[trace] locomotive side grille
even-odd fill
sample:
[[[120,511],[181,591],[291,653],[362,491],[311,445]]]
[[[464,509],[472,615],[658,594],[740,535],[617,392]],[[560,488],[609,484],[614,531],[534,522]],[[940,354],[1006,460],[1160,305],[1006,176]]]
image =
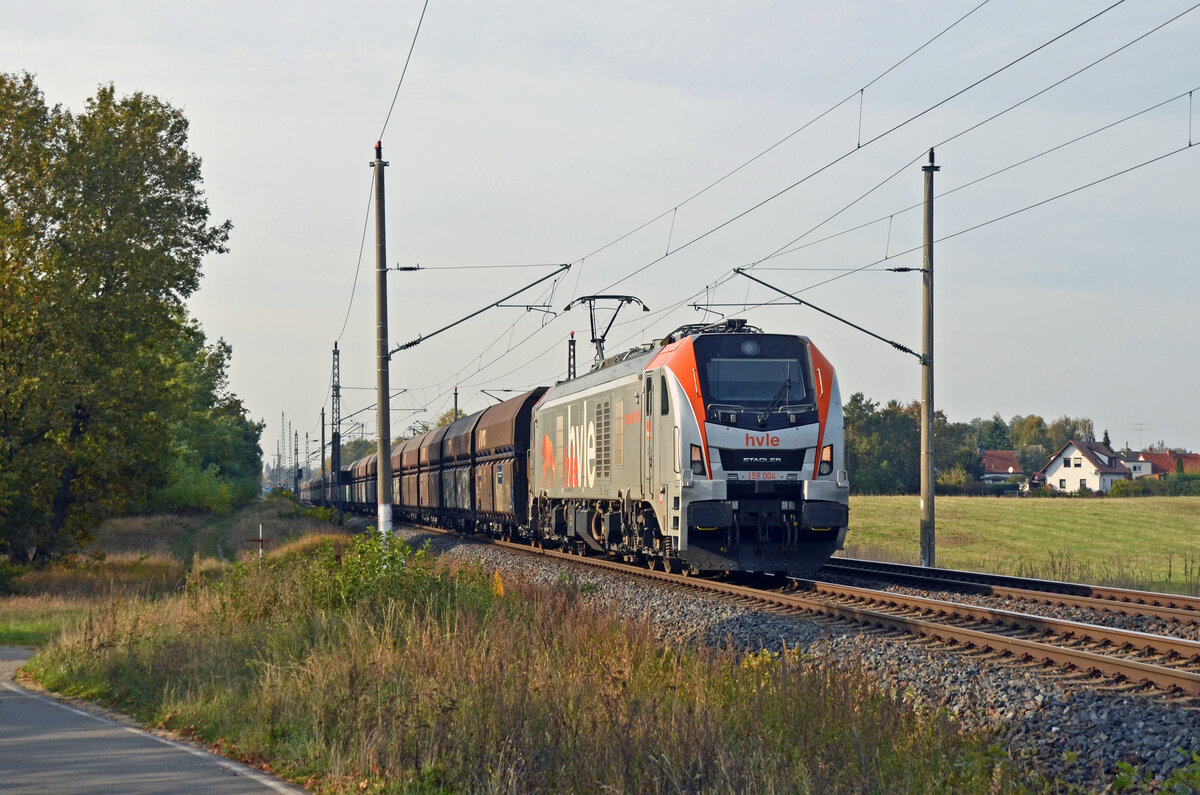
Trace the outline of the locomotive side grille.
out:
[[[612,441],[611,412],[610,402],[606,401],[596,403],[595,414],[596,442],[596,478],[611,478]]]
[[[624,467],[624,439],[625,435],[623,399],[619,398],[615,400],[614,411],[619,423],[613,438],[613,463],[616,468],[620,469]]]

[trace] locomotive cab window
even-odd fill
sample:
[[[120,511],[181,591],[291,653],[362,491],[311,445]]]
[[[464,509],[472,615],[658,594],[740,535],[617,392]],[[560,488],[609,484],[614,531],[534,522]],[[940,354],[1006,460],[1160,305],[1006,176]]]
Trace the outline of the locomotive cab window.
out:
[[[698,337],[696,341],[696,357],[706,402],[739,406],[747,409],[776,410],[786,406],[809,405],[813,403],[811,375],[807,365],[808,355],[803,342],[794,336],[759,334],[730,334]]]
[[[660,377],[660,386],[661,398],[660,415],[667,415],[670,410],[670,402],[665,375]]]

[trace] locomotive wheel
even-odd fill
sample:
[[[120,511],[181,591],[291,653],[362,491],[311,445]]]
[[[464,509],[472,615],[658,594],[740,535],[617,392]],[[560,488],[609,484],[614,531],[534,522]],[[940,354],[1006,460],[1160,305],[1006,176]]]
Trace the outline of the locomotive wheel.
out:
[[[676,561],[668,557],[665,556],[660,560],[664,571],[669,574],[675,574],[679,572],[679,567]]]
[[[652,556],[644,557],[644,561],[647,568],[651,571],[655,571],[658,567],[658,560]]]

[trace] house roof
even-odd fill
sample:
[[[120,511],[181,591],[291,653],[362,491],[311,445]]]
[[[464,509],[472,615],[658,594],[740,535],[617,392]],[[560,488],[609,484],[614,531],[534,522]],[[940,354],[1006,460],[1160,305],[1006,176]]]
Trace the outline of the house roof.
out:
[[[1071,440],[1050,457],[1046,465],[1039,472],[1044,474],[1050,465],[1054,463],[1068,447],[1074,446],[1093,466],[1101,474],[1131,475],[1130,470],[1120,462],[1120,458],[1107,446],[1099,442],[1089,441]],[[1111,464],[1105,463],[1107,459]]]
[[[1139,456],[1139,460],[1152,463],[1152,473],[1172,473],[1176,471],[1176,459],[1183,460],[1183,472],[1188,473],[1200,472],[1200,454],[1190,453],[1144,453]]]
[[[1015,452],[1011,450],[981,450],[984,475],[1017,475],[1024,474]]]

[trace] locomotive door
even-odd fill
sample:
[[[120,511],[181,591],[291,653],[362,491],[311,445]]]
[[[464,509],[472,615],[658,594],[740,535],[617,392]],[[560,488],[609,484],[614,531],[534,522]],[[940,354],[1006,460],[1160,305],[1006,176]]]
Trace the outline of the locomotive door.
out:
[[[647,501],[654,498],[654,453],[653,436],[654,414],[652,410],[654,394],[654,374],[648,371],[644,376],[643,393],[641,397],[641,411],[643,430],[641,434],[642,455],[641,455],[643,482],[643,494]]]
[[[669,523],[665,520],[677,494],[671,483],[677,478],[672,474],[678,467],[678,432],[671,406],[665,367],[647,373],[643,389],[643,408],[645,425],[646,499],[655,505],[664,534],[668,532]]]

